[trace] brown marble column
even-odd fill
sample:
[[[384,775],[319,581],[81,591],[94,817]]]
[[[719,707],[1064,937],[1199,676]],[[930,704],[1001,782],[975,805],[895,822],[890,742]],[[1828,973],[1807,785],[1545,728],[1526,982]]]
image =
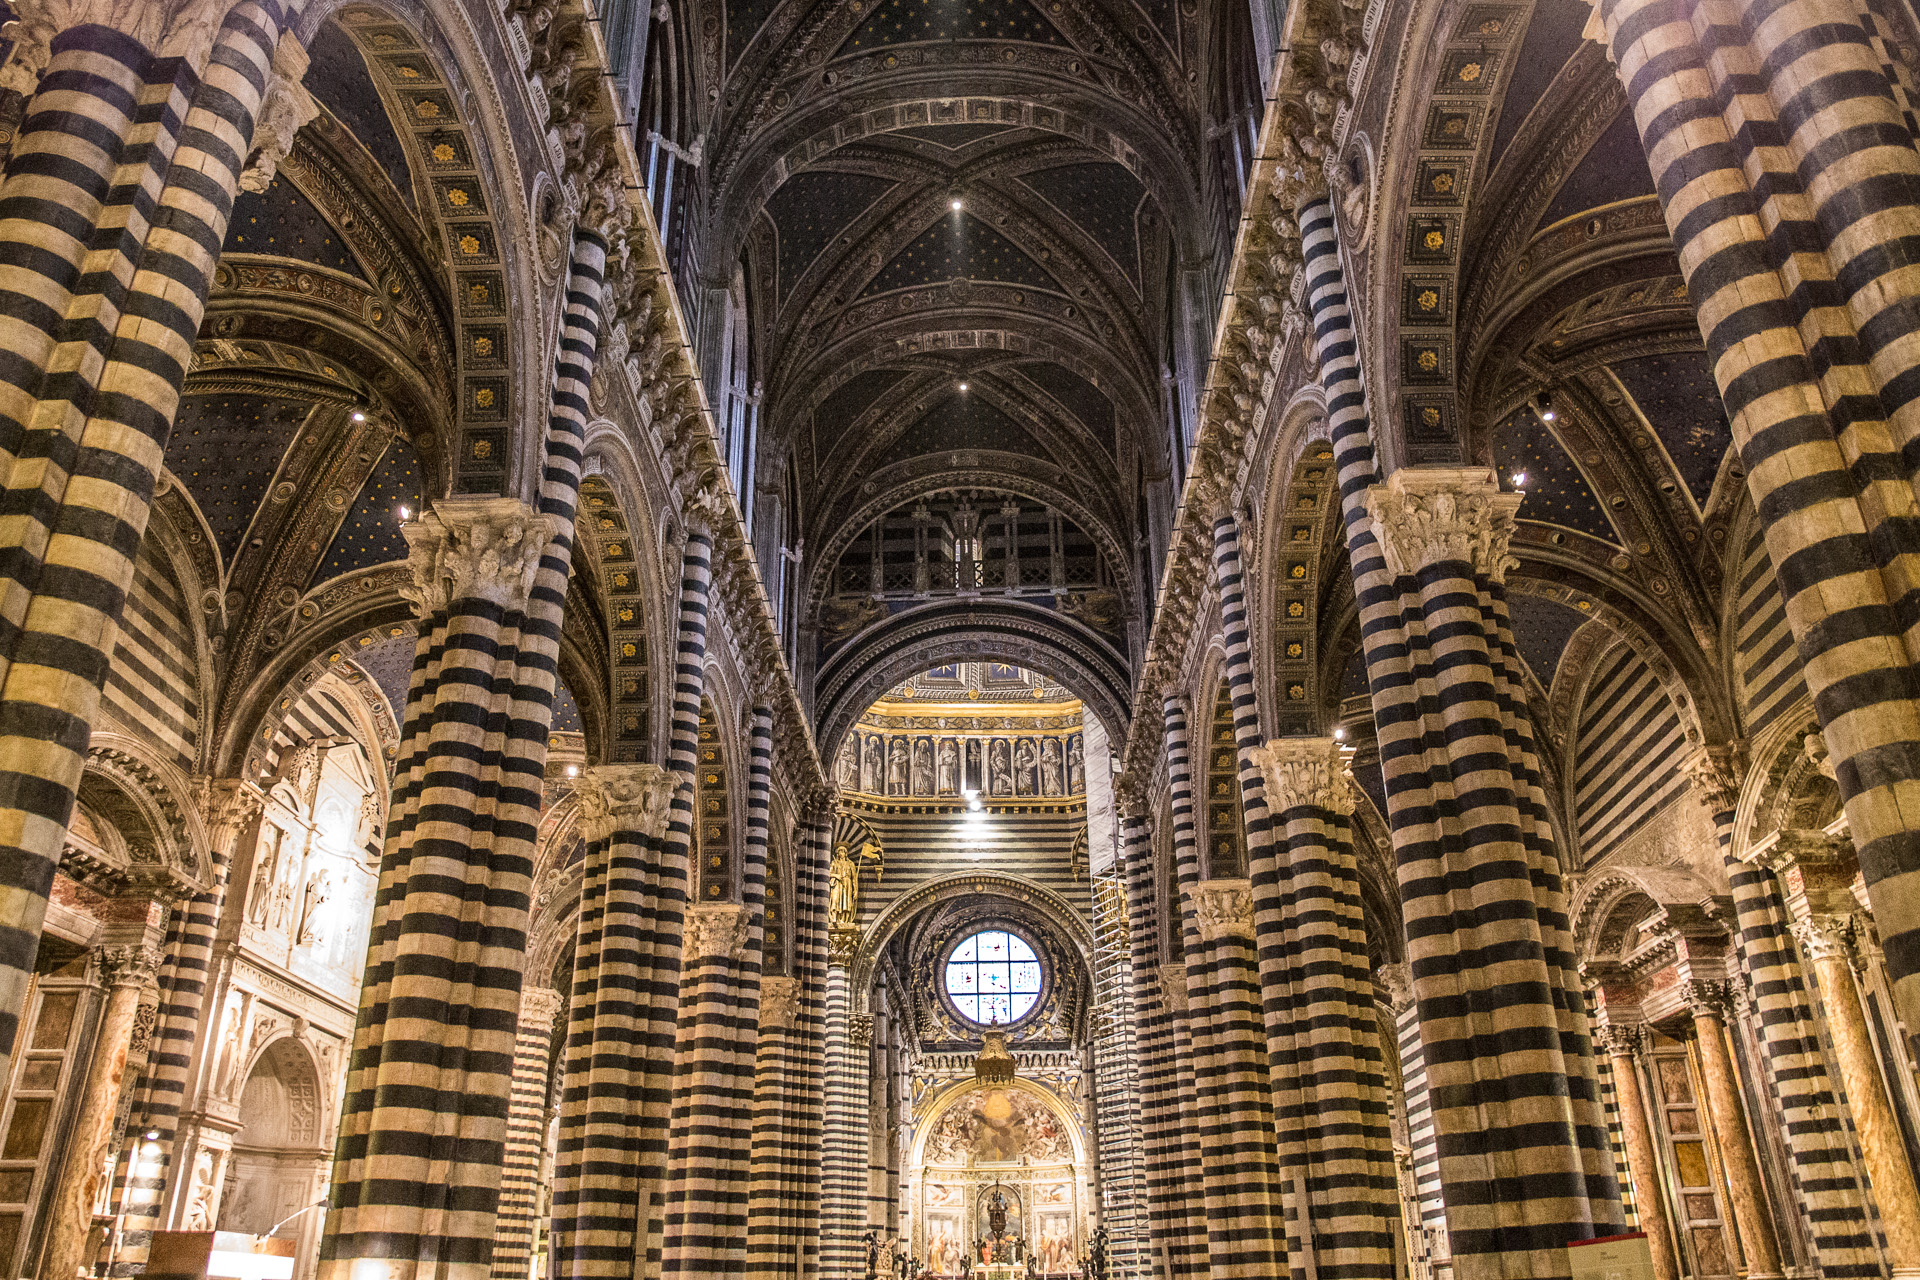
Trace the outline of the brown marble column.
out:
[[[1636,1065],[1643,1048],[1643,1031],[1639,1026],[1609,1025],[1595,1029],[1595,1045],[1608,1055],[1641,1227],[1648,1238],[1655,1280],[1681,1280],[1658,1160]]]
[[[90,1261],[86,1254],[105,1150],[112,1132],[142,992],[153,982],[161,956],[144,942],[104,948],[95,960],[107,995],[76,1111],[68,1153],[53,1193],[42,1275],[65,1280]]]
[[[1837,1066],[1887,1240],[1887,1258],[1897,1274],[1920,1274],[1920,1198],[1880,1068],[1853,973],[1853,953],[1857,922],[1852,914],[1810,914],[1797,919],[1792,927],[1819,985]]]
[[[1780,1257],[1734,1064],[1727,1043],[1726,1014],[1731,1002],[1730,985],[1723,981],[1691,980],[1681,990],[1693,1015],[1711,1120],[1729,1182],[1733,1212],[1747,1266],[1748,1280],[1768,1280],[1781,1274]]]

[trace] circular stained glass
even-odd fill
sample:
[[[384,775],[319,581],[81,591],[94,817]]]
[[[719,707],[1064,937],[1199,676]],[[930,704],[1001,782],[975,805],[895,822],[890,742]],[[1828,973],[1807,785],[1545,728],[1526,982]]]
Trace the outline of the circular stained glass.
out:
[[[959,1015],[978,1025],[1007,1025],[1019,1020],[1033,1009],[1042,993],[1042,968],[1038,957],[1024,938],[1003,930],[982,930],[961,941],[948,956],[944,973],[945,990]]]

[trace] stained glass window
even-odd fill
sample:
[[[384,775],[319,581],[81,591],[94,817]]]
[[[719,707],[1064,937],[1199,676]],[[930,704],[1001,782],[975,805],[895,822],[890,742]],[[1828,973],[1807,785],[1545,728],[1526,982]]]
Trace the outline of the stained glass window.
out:
[[[945,970],[946,991],[961,1016],[977,1024],[1009,1024],[1025,1016],[1036,1005],[1042,990],[1041,964],[1029,944],[1017,935],[1001,930],[984,930],[961,941],[949,955]]]

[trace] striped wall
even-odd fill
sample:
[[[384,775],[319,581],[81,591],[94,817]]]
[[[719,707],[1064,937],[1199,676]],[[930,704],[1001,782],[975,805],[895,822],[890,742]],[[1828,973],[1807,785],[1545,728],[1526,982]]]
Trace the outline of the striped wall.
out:
[[[877,879],[870,870],[862,874],[860,907],[862,928],[868,926],[894,899],[921,884],[960,871],[997,871],[1029,879],[1060,895],[1087,919],[1091,912],[1090,881],[1075,872],[1072,862],[1073,843],[1086,829],[1085,803],[1075,802],[1051,811],[969,812],[961,811],[931,813],[889,812],[848,804],[848,812],[864,820],[885,850],[884,874]]]
[[[1441,1182],[1437,1135],[1430,1098],[1424,1052],[1416,1009],[1410,1004],[1397,1015],[1397,1029],[1409,1147],[1411,1151],[1417,1219],[1409,1232],[1416,1255],[1431,1265],[1449,1261],[1451,1254]]]
[[[1689,753],[1679,715],[1646,662],[1628,644],[1619,643],[1599,656],[1575,714],[1576,732],[1573,808],[1581,865],[1589,867],[1624,846],[1688,788],[1681,766]]]
[[[182,769],[192,770],[195,761],[199,712],[191,610],[184,594],[152,538],[142,541],[133,565],[133,576],[103,694],[103,711],[171,757]]]
[[[1734,664],[1739,686],[1746,734],[1751,737],[1764,729],[1807,692],[1785,607],[1760,526],[1756,524],[1742,552],[1734,584],[1733,618]]]

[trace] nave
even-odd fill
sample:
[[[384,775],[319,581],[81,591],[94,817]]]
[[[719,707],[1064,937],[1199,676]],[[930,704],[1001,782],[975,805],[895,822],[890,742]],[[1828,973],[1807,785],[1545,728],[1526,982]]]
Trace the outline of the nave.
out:
[[[1920,734],[1918,324],[1920,14],[1895,0],[5,0],[0,71],[0,1279],[451,1280],[1479,1280],[1920,1276]]]

